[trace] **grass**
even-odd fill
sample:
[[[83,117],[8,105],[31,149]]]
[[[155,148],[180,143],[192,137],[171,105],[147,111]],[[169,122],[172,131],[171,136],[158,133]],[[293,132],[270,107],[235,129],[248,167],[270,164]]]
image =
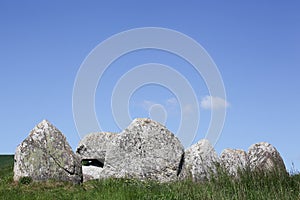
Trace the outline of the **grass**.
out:
[[[13,160],[13,158],[14,160],[13,155],[0,155],[0,169],[6,168],[10,166],[12,166]]]
[[[265,199],[300,199],[300,175],[287,175],[273,173],[266,176],[258,173],[243,173],[239,180],[234,180],[221,171],[218,177],[216,177],[205,183],[194,183],[190,181],[186,181],[160,184],[152,181],[141,181],[129,179],[122,179],[96,180],[87,182],[81,185],[74,185],[69,183],[50,181],[39,183],[33,182],[29,184],[14,183],[12,178],[13,174],[13,156],[0,156],[0,199],[150,199],[215,199],[219,200],[226,199],[235,199],[239,200],[244,199],[250,200]]]

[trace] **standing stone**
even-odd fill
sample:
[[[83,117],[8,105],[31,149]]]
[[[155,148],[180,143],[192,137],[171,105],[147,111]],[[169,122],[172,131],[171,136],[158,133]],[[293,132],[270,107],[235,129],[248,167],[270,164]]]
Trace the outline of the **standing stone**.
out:
[[[238,177],[239,176],[238,173],[240,171],[245,171],[247,167],[247,154],[244,150],[230,149],[224,149],[220,156],[220,163],[222,167],[226,170],[228,174],[234,177]]]
[[[212,174],[216,174],[217,172],[217,164],[219,163],[219,159],[217,154],[212,146],[208,140],[204,139],[202,139],[197,143],[193,145],[188,149],[185,152],[184,159],[184,163],[182,171],[180,175],[180,179],[185,179],[190,178],[195,182],[208,180],[211,176]]]
[[[265,142],[260,142],[262,143],[257,143],[250,146],[248,150],[248,157],[249,167],[251,171],[255,171],[266,172],[274,171],[286,173],[286,169],[282,158],[276,148],[274,147],[270,144]]]
[[[135,178],[144,180],[147,179],[155,180],[160,182],[164,182],[176,180],[180,171],[184,150],[182,145],[178,139],[165,127],[157,122],[147,119],[135,119],[129,126],[129,127],[119,134],[112,142],[107,151],[103,170],[101,174],[102,178],[114,177],[121,178]]]
[[[78,146],[76,152],[80,157],[83,160],[95,160],[95,159],[104,164],[107,148],[107,146],[111,143],[112,139],[116,137],[117,135],[118,134],[107,132],[99,132],[97,133],[92,133],[87,135],[80,141]]]
[[[44,120],[36,126],[30,133],[28,137],[17,147],[14,159],[14,181],[18,181],[22,177],[31,177],[35,181],[42,181],[52,179],[60,181],[67,181],[75,183],[80,183],[82,178],[81,164],[79,159],[73,152],[64,135],[55,127],[47,121]]]

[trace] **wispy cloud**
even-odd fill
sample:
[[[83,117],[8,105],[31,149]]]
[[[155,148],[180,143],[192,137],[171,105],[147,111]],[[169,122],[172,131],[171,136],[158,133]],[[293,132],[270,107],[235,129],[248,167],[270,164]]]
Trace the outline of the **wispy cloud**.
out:
[[[173,97],[166,100],[166,105],[169,106],[177,106],[178,104],[178,102],[176,98]]]
[[[223,109],[228,107],[231,105],[224,99],[219,97],[206,95],[208,96],[203,97],[200,102],[200,108],[208,110],[214,110]],[[169,114],[178,114],[178,109],[180,109],[178,100],[174,97],[168,99],[166,99],[163,104],[161,104],[167,111],[168,109]],[[190,115],[195,113],[195,110],[199,109],[198,108],[198,106],[193,104],[184,104],[186,105],[182,105],[181,111],[183,115]],[[159,103],[149,100],[143,100],[142,102],[138,104],[138,105],[146,111],[149,111],[152,106]]]
[[[155,102],[147,100],[142,100],[144,101],[140,104],[142,108],[148,111],[154,104],[157,104]]]
[[[176,114],[178,110],[179,109],[180,109],[178,100],[176,98],[173,97],[166,99],[162,101],[164,103],[160,103],[149,100],[144,100],[136,105],[138,105],[140,107],[144,110],[147,111],[149,111],[152,106],[158,104],[163,106],[169,113],[170,115],[171,113]]]
[[[187,104],[183,106],[182,111],[183,114],[186,115],[192,114],[195,110],[195,108],[196,106],[191,104]]]
[[[203,98],[202,99],[200,103],[200,107],[204,109],[217,110],[217,109],[226,108],[230,105],[225,99],[218,97],[208,96],[208,95]]]

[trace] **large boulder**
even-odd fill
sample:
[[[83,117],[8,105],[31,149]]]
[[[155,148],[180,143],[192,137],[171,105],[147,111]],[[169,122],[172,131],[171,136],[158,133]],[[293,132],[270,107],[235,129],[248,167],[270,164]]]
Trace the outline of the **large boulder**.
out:
[[[196,182],[209,180],[211,176],[212,175],[217,173],[217,166],[219,162],[219,160],[218,156],[213,147],[208,140],[204,139],[202,139],[197,143],[193,145],[185,151],[183,168],[179,178],[182,179],[191,179]]]
[[[270,144],[265,142],[260,142],[262,143],[257,143],[250,146],[247,153],[248,157],[248,164],[251,171],[269,172],[272,171],[281,172],[286,173],[286,169],[282,158],[276,148]]]
[[[246,170],[247,168],[247,154],[244,150],[232,149],[224,149],[220,156],[220,162],[221,166],[225,169],[228,174],[234,177],[238,177],[239,176],[238,172],[241,172]]]
[[[82,172],[80,160],[73,152],[64,135],[55,127],[47,121],[44,120],[36,126],[30,133],[28,137],[17,147],[14,159],[14,180],[17,181],[22,177],[31,177],[35,181],[40,181],[52,179],[60,181],[67,181],[75,183],[80,183],[82,179]]]
[[[135,119],[127,128],[116,137],[108,147],[106,154],[104,166],[101,176],[103,178],[113,177],[120,178],[135,178],[144,180],[146,179],[155,180],[161,182],[165,182],[177,180],[177,176],[180,171],[184,152],[184,148],[178,139],[165,127],[157,122],[147,119]]]
[[[111,143],[112,139],[116,137],[117,135],[118,134],[107,132],[99,132],[95,133],[92,133],[85,136],[79,143],[76,152],[82,160],[97,160],[100,162],[104,164],[105,156],[106,156],[107,146]]]

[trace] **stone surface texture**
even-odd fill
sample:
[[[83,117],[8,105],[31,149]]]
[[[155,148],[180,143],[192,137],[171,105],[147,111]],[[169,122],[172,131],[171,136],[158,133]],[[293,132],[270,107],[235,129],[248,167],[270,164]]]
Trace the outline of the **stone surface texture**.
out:
[[[110,145],[111,141],[117,136],[117,134],[108,132],[99,132],[97,133],[92,133],[85,136],[79,143],[76,152],[82,160],[84,159],[88,160],[92,159],[96,159],[100,161],[102,163],[104,163],[105,158],[107,149],[107,146]]]
[[[82,166],[83,180],[83,182],[96,179],[100,179],[101,178],[101,174],[103,170],[103,168],[94,166]]]
[[[14,159],[14,180],[17,181],[22,177],[31,177],[35,181],[40,181],[52,179],[60,181],[67,181],[75,183],[80,183],[82,179],[82,172],[80,160],[74,153],[66,140],[65,136],[55,127],[47,121],[44,120],[36,126],[30,133],[28,137],[17,147]]]
[[[178,139],[165,127],[157,122],[147,119],[140,118],[134,120],[127,128],[116,137],[108,147],[105,159],[104,168],[101,174],[101,178],[115,177],[118,178],[135,178],[145,180],[149,179],[161,182],[165,182],[177,180],[177,176],[180,171],[184,152],[184,148]]]
[[[248,164],[251,171],[259,171],[268,172],[273,171],[282,172],[286,173],[286,169],[282,158],[276,148],[270,144],[266,142],[260,142],[262,143],[257,143],[250,146],[247,153],[248,157]]]
[[[185,151],[183,168],[179,178],[181,179],[185,179],[190,178],[194,181],[196,182],[208,180],[211,176],[212,174],[216,174],[217,172],[217,166],[219,162],[219,160],[218,156],[213,147],[208,140],[204,139],[202,139],[197,143],[193,145]]]
[[[223,168],[232,176],[236,177],[240,176],[238,174],[239,171],[245,171],[247,168],[247,154],[244,150],[232,149],[224,149],[220,156],[220,163]]]

